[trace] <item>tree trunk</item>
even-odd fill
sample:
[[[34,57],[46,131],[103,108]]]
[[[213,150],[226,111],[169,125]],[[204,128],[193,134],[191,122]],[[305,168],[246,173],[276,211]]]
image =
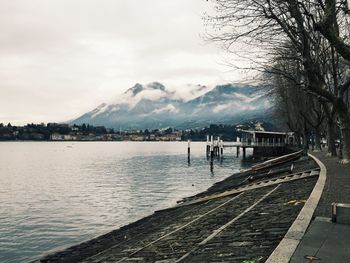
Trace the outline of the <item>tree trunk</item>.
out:
[[[335,142],[336,131],[335,130],[335,124],[333,119],[329,119],[327,122],[327,141],[328,151],[327,155],[332,156],[337,156],[337,154]]]
[[[337,105],[336,109],[339,117],[343,139],[343,158],[341,161],[342,164],[349,164],[350,162],[350,115],[348,111],[347,105],[345,103],[342,99],[339,99]]]
[[[343,125],[341,129],[343,137],[343,158],[341,161],[342,164],[349,164],[350,162],[350,121],[349,119],[349,123]]]
[[[308,139],[309,139],[307,134],[304,130],[302,136],[302,144],[304,153],[307,153],[309,148],[309,144]]]
[[[321,144],[321,137],[320,132],[317,128],[315,131],[314,137],[315,135],[315,148],[314,150],[318,152],[318,151],[322,151]]]
[[[301,138],[300,132],[295,132],[295,136],[294,134],[295,138],[295,145],[299,148],[301,148],[301,144],[302,144],[300,137]]]

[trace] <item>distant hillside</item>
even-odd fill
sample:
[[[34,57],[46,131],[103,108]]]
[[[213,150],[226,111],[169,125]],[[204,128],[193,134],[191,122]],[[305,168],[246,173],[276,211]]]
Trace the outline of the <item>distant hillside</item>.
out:
[[[267,93],[266,89],[258,86],[228,84],[215,86],[213,89],[206,86],[188,86],[188,95],[185,99],[175,92],[170,91],[163,85],[157,82],[153,82],[146,85],[137,84],[128,90],[114,102],[108,104],[103,103],[91,111],[84,114],[70,123],[80,124],[84,123],[98,126],[102,126],[119,129],[151,129],[168,127],[172,127],[181,129],[192,128],[201,128],[215,123],[226,124],[234,124],[245,120],[258,119],[268,119],[270,115],[272,104]]]

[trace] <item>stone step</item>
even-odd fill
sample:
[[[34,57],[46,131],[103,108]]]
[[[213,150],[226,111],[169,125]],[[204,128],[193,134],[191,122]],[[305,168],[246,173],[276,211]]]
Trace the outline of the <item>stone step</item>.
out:
[[[332,221],[336,223],[350,225],[350,204],[337,203],[333,203],[332,206]]]

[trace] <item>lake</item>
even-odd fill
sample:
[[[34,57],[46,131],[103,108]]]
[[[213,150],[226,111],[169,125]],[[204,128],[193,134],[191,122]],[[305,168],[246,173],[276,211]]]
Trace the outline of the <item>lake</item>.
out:
[[[213,171],[210,171],[209,163],[205,155],[205,143],[191,143],[191,162],[187,163],[187,142],[0,142],[0,262],[17,262],[34,260],[49,252],[85,241],[105,233],[150,214],[155,210],[175,205],[177,200],[204,190],[213,184],[238,171],[244,166],[241,159],[235,157],[235,149],[225,150],[223,161],[215,160]]]

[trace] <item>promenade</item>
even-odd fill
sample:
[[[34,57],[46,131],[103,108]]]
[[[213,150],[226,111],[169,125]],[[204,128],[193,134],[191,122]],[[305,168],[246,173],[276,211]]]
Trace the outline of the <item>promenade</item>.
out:
[[[310,225],[307,231],[290,261],[292,263],[307,263],[311,262],[334,263],[346,263],[350,262],[350,225],[331,222],[331,203],[343,203],[350,204],[350,165],[339,165],[337,157],[332,157],[326,156],[326,152],[312,152],[312,154],[320,160],[325,166],[327,170],[327,178],[322,195],[314,215],[315,219]]]
[[[350,165],[341,165],[337,162],[339,161],[338,157],[332,157],[326,156],[326,152],[311,152],[316,157],[326,166],[327,170],[327,177],[325,186],[318,206],[315,212],[315,216],[327,217],[331,217],[331,205],[333,202],[340,203],[346,203],[350,204]]]

